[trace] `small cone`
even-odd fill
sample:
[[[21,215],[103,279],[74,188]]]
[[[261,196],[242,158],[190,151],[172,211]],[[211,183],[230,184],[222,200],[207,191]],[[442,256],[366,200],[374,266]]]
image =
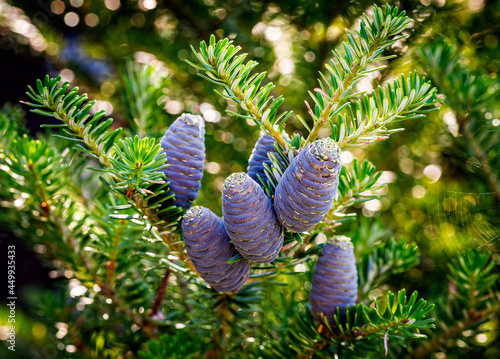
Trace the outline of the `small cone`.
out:
[[[304,148],[285,171],[276,189],[275,194],[274,206],[278,220],[287,229],[294,232],[307,232],[322,220],[331,207],[337,192],[341,167],[340,158],[340,149],[331,138],[318,140]]]
[[[163,149],[166,153],[168,167],[163,170],[166,176],[167,181],[170,181],[169,188],[170,193],[175,194],[175,199],[174,204],[187,210],[196,198],[201,187],[201,180],[203,176],[205,155],[205,146],[204,139],[205,131],[203,117],[189,114],[183,114],[175,120],[165,133],[160,142]]]
[[[260,185],[261,183],[258,176],[264,181],[266,181],[267,177],[264,171],[264,163],[271,167],[271,161],[268,156],[268,153],[273,153],[277,155],[277,152],[274,146],[275,141],[273,137],[265,133],[259,139],[255,145],[251,156],[249,160],[249,164],[247,170],[249,176]]]
[[[230,237],[236,248],[244,258],[252,262],[263,263],[271,262],[277,258],[283,244],[284,234],[283,229],[277,221],[270,198],[266,196],[262,188],[252,179],[246,174],[241,172],[230,175],[226,180],[224,184],[222,199],[223,218],[226,229]]]
[[[188,256],[203,279],[215,289],[220,292],[237,292],[247,281],[250,274],[250,265],[247,261],[241,260],[231,264],[226,263],[230,258],[237,254],[235,247],[230,241],[221,219],[208,209],[203,207],[196,206],[187,211],[182,221],[182,228],[183,238]]]
[[[358,284],[356,264],[352,244],[347,237],[340,236],[325,244],[320,254],[313,273],[312,280],[312,285],[309,298],[312,313],[315,319],[320,323],[325,324],[325,317],[331,326],[335,325],[334,316],[339,308],[341,313],[346,311],[347,306],[354,306],[357,300]]]

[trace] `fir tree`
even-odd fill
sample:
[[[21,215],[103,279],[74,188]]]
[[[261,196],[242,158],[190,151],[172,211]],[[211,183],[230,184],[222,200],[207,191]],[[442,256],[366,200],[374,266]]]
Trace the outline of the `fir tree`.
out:
[[[204,167],[203,160],[215,150],[204,144],[203,118],[185,113],[169,127],[156,131],[157,100],[166,81],[162,76],[155,84],[147,81],[154,68],[130,63],[123,72],[123,96],[131,128],[123,128],[94,108],[95,102],[60,78],[46,77],[30,87],[24,104],[35,114],[57,120],[57,124],[41,125],[54,131],[35,138],[28,135],[16,110],[5,108],[0,113],[0,194],[4,211],[1,218],[39,249],[39,254],[58,271],[74,277],[73,285],[82,289],[77,296],[68,286],[59,298],[48,292],[38,304],[37,315],[46,320],[50,338],[62,342],[71,357],[122,358],[242,358],[401,357],[422,358],[445,347],[466,329],[477,330],[497,313],[500,292],[496,260],[492,253],[469,250],[448,264],[448,294],[442,299],[422,297],[402,286],[395,292],[378,290],[381,285],[419,265],[419,248],[404,239],[373,240],[376,231],[356,227],[351,239],[338,236],[344,226],[356,220],[355,206],[376,198],[381,173],[367,159],[342,165],[340,154],[348,148],[368,146],[401,135],[400,120],[426,120],[427,113],[438,109],[440,99],[432,83],[414,71],[396,78],[368,93],[356,93],[356,85],[375,71],[383,70],[391,56],[387,49],[408,37],[413,21],[400,9],[386,5],[361,16],[359,25],[346,33],[346,40],[332,54],[306,104],[309,117],[295,116],[264,72],[254,72],[259,64],[230,39],[211,36],[208,42],[202,41],[187,62],[199,75],[213,85],[218,96],[231,105],[227,112],[232,122],[252,120],[275,143],[263,150],[267,156],[259,164],[258,181],[243,172],[230,175],[224,185],[221,208],[189,207],[196,203]],[[457,62],[449,61],[445,79],[429,72],[435,85],[445,90]],[[421,58],[442,64],[441,52],[430,46]],[[304,126],[301,133],[287,133],[287,124],[295,119]],[[478,159],[491,168],[496,155],[492,150]],[[463,131],[470,131],[474,125],[468,114],[456,108],[465,117]],[[62,338],[56,332],[56,323],[66,331]],[[322,129],[329,126],[331,135],[322,138]],[[468,143],[482,145],[471,133]],[[459,79],[472,79],[471,73],[463,72]],[[496,191],[494,175],[486,179]],[[454,105],[450,95],[445,103]]]

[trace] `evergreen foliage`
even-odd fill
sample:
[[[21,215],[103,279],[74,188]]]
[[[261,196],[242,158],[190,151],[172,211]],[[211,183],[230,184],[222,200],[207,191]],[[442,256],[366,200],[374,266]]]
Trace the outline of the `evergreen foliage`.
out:
[[[486,112],[496,109],[500,98],[500,84],[488,75],[479,71],[470,71],[461,64],[462,59],[455,46],[441,40],[420,49],[418,55],[423,67],[429,74],[433,82],[445,96],[445,102],[447,106],[455,115],[458,128],[455,130],[463,136],[463,141],[458,148],[451,149],[454,154],[460,156],[463,152],[475,158],[474,165],[482,170],[487,179],[490,188],[500,200],[500,188],[498,163],[500,159],[500,132],[493,123],[485,118]]]
[[[222,205],[217,208],[190,207],[208,199],[198,195],[200,187],[208,186],[203,170],[216,171],[210,156],[216,152],[210,141],[218,125],[207,122],[207,146],[201,117],[185,113],[166,130],[160,103],[164,101],[167,72],[157,67],[129,62],[121,73],[121,93],[126,121],[118,124],[95,109],[95,102],[60,77],[47,76],[26,92],[30,102],[23,102],[34,114],[53,118],[60,123],[44,125],[52,130],[34,139],[22,125],[23,117],[16,108],[5,107],[0,110],[0,223],[6,223],[29,243],[56,273],[71,280],[57,294],[49,293],[36,305],[36,317],[48,327],[47,343],[60,342],[67,351],[59,355],[77,358],[334,358],[384,357],[423,358],[442,350],[455,354],[457,340],[473,347],[472,337],[486,332],[499,311],[500,288],[496,253],[471,250],[456,255],[444,268],[449,283],[441,298],[424,289],[424,299],[414,289],[414,271],[426,257],[412,239],[381,235],[376,224],[365,231],[360,209],[365,203],[381,198],[386,185],[372,161],[356,158],[341,165],[343,153],[379,142],[404,129],[394,128],[395,122],[413,120],[429,121],[428,113],[438,109],[437,86],[446,96],[444,103],[458,113],[469,148],[487,170],[489,183],[495,191],[496,132],[477,139],[474,115],[492,104],[484,92],[492,86],[488,79],[459,68],[459,56],[442,42],[422,47],[420,58],[434,85],[413,71],[382,84],[370,93],[356,90],[361,81],[387,66],[393,47],[408,37],[414,24],[405,12],[386,4],[363,14],[319,74],[319,87],[309,91],[313,106],[306,102],[307,120],[294,112],[265,72],[253,72],[259,64],[228,38],[217,41],[215,34],[192,49],[196,59],[186,60],[192,71],[223,91],[215,90],[232,122],[220,124],[226,137],[238,123],[255,122],[272,143],[255,150],[261,155],[248,174],[233,171],[222,187]],[[353,244],[345,251],[338,234],[350,234]],[[302,132],[286,133],[294,121],[303,125]],[[306,226],[289,225],[291,219]]]

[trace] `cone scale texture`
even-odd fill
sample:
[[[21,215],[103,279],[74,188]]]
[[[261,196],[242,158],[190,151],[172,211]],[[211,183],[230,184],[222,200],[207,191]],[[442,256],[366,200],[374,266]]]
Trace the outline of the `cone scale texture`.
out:
[[[183,238],[188,256],[201,276],[211,287],[220,292],[237,292],[247,281],[250,274],[250,266],[249,262],[242,260],[229,264],[226,262],[232,257],[237,254],[235,247],[231,243],[223,224],[223,220],[206,208],[196,206],[187,211],[182,221],[182,228]]]
[[[337,192],[341,167],[340,158],[340,149],[331,138],[318,140],[304,148],[292,162],[285,172],[276,189],[275,194],[274,206],[278,220],[287,229],[294,232],[304,232],[311,229],[322,220],[331,207]]]
[[[189,208],[192,202],[197,198],[201,183],[204,168],[205,150],[204,136],[205,132],[204,121],[201,116],[187,114],[183,114],[175,120],[165,133],[160,142],[163,149],[166,153],[168,167],[164,170],[167,181],[170,181],[169,189],[171,194],[175,194],[175,199],[174,204],[185,209]]]
[[[277,154],[276,150],[274,146],[275,141],[273,137],[267,134],[263,134],[259,139],[256,144],[252,152],[252,154],[249,160],[249,165],[247,169],[248,175],[255,181],[260,184],[259,176],[264,181],[268,179],[264,171],[264,163],[271,167],[271,162],[267,154],[270,152]]]
[[[358,288],[357,277],[357,272],[353,248],[349,238],[343,237],[339,237],[325,244],[318,258],[312,278],[312,285],[309,299],[313,316],[320,323],[325,324],[325,317],[331,326],[335,325],[334,316],[339,308],[341,313],[345,311],[347,306],[352,306],[356,304]]]
[[[252,179],[246,174],[241,172],[230,175],[224,183],[222,199],[222,205],[224,224],[229,235],[236,248],[244,258],[252,262],[263,263],[271,262],[277,258],[283,244],[284,234],[283,229],[277,221],[270,198],[266,196],[262,188]]]

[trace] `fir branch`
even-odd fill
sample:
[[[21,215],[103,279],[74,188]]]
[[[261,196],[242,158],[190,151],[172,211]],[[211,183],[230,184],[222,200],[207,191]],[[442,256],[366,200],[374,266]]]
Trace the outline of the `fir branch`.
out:
[[[334,323],[327,323],[327,326],[318,325],[309,313],[295,315],[292,325],[288,328],[287,337],[280,347],[272,348],[273,358],[275,353],[279,353],[279,357],[290,357],[309,358],[325,356],[331,356],[334,351],[340,358],[349,353],[355,358],[364,357],[374,357],[383,350],[393,346],[405,346],[403,340],[405,336],[412,338],[423,338],[427,336],[419,333],[422,329],[433,328],[434,318],[427,318],[428,313],[434,308],[434,304],[428,304],[423,298],[417,299],[419,295],[415,291],[408,299],[405,290],[400,290],[397,296],[390,292],[386,296],[375,299],[369,306],[362,303],[347,308],[346,312],[341,314],[338,309]],[[289,353],[291,348],[294,353]]]
[[[478,161],[491,189],[495,192],[497,199],[500,199],[500,173],[496,164],[500,159],[500,131],[492,125],[490,121],[485,120],[485,112],[489,111],[493,112],[497,108],[500,97],[500,87],[497,81],[484,72],[470,71],[463,65],[463,59],[456,47],[441,40],[430,44],[426,44],[417,50],[416,54],[419,61],[434,83],[445,96],[444,103],[455,113],[458,124],[458,133],[463,135],[462,147],[467,151],[466,157],[474,156]]]
[[[231,325],[234,321],[234,314],[231,313],[230,308],[230,297],[226,294],[221,294],[218,302],[217,303],[215,312],[217,325],[213,328],[212,339],[214,344],[207,356],[208,359],[214,359],[223,357],[228,348],[228,339],[231,332]]]
[[[111,285],[113,284],[114,276],[114,272],[116,268],[117,250],[122,238],[122,234],[127,222],[123,220],[122,220],[114,238],[114,240],[109,261],[107,264],[107,282]]]
[[[11,173],[15,174],[19,177],[16,185],[18,189],[30,194],[33,198],[33,206],[41,212],[43,220],[54,225],[62,239],[64,246],[54,247],[53,254],[57,253],[58,262],[63,267],[75,273],[80,273],[79,266],[84,268],[84,277],[89,276],[92,282],[99,285],[103,294],[112,301],[117,309],[126,315],[136,324],[143,328],[145,335],[154,336],[148,323],[143,320],[141,316],[134,313],[113,291],[108,283],[100,277],[93,267],[92,261],[88,258],[81,247],[82,241],[78,236],[85,237],[82,228],[88,217],[88,209],[82,207],[83,218],[74,225],[73,220],[75,216],[75,205],[70,195],[64,193],[66,189],[67,176],[64,172],[67,168],[61,157],[56,155],[54,151],[45,143],[38,140],[32,140],[25,136],[20,139],[15,139],[9,146],[9,161],[5,162]],[[70,225],[76,227],[71,230]]]
[[[497,200],[500,200],[500,173],[497,172],[491,164],[496,163],[494,158],[490,157],[496,157],[500,150],[500,131],[493,135],[491,143],[487,143],[487,148],[492,147],[490,151],[487,151],[475,137],[470,125],[471,120],[471,116],[459,116],[460,130],[464,134],[465,144],[470,150],[474,156],[479,162],[490,187],[495,193]],[[493,153],[493,155],[489,155],[489,153]]]
[[[417,348],[411,357],[416,359],[423,358],[428,354],[440,348],[455,344],[454,340],[451,344],[449,341],[458,337],[466,330],[478,328],[483,323],[498,315],[500,311],[500,280],[500,276],[497,272],[498,260],[493,258],[491,252],[481,252],[470,249],[449,264],[448,285],[448,293],[443,297],[447,299],[440,301],[438,308],[443,309],[432,313],[436,317],[438,325],[438,330],[432,334],[433,339]]]
[[[87,257],[78,248],[75,244],[76,240],[73,236],[71,230],[67,227],[62,219],[55,215],[51,215],[50,219],[52,223],[54,223],[59,230],[62,236],[64,241],[74,253],[76,253],[79,259],[80,264],[84,267],[85,271],[92,279],[93,283],[95,283],[100,287],[102,295],[111,300],[116,309],[126,315],[135,324],[140,327],[147,336],[154,339],[156,336],[153,331],[150,323],[144,320],[142,316],[138,315],[131,310],[128,304],[123,301],[119,296],[115,294],[111,286],[96,273]],[[71,268],[74,272],[74,268]]]
[[[374,91],[371,96],[364,95],[363,99],[347,106],[349,114],[338,115],[338,126],[331,121],[332,131],[332,138],[337,141],[339,147],[365,145],[387,139],[393,133],[402,131],[404,128],[390,129],[386,128],[394,122],[425,117],[426,113],[438,109],[434,106],[438,101],[435,88],[431,87],[430,81],[425,82],[425,78],[420,79],[417,73],[413,72],[407,77],[401,74],[401,79],[395,79],[392,84],[387,84],[387,88],[378,87],[378,90]]]
[[[205,358],[208,344],[201,340],[200,340],[198,331],[188,328],[183,329],[178,329],[173,333],[162,334],[158,339],[154,339],[150,340],[145,343],[147,351],[139,350],[138,353],[140,358],[149,359],[181,358],[198,359]]]
[[[37,92],[31,88],[27,94],[36,103],[24,103],[36,109],[31,112],[57,118],[63,122],[63,131],[70,137],[62,136],[67,139],[79,138],[89,146],[90,150],[79,147],[84,152],[98,158],[107,168],[103,170],[94,169],[111,175],[116,183],[110,184],[101,177],[104,184],[114,191],[125,196],[129,202],[129,206],[123,206],[118,210],[127,209],[131,206],[140,214],[136,215],[126,214],[112,214],[111,218],[132,220],[143,224],[145,229],[161,239],[172,251],[177,251],[180,260],[197,274],[181,245],[174,245],[170,237],[172,226],[176,224],[173,220],[181,215],[182,209],[172,206],[164,207],[164,202],[172,198],[165,195],[168,191],[168,184],[164,180],[164,173],[160,171],[165,167],[165,155],[160,146],[152,139],[138,137],[122,139],[115,143],[116,138],[122,129],[120,128],[108,133],[107,129],[111,126],[111,118],[99,124],[99,120],[105,115],[103,111],[96,113],[89,121],[91,108],[95,102],[91,101],[87,103],[87,94],[78,95],[78,88],[73,88],[66,94],[69,85],[68,81],[59,87],[61,78],[52,79],[47,76],[44,82],[37,80]],[[45,108],[50,111],[43,111],[39,108]]]
[[[165,168],[165,156],[159,144],[155,144],[154,139],[139,139],[138,135],[134,139],[128,138],[115,143],[115,140],[121,131],[121,127],[111,132],[112,119],[99,122],[104,115],[104,111],[100,111],[91,117],[90,112],[96,101],[87,101],[87,94],[78,95],[78,87],[73,88],[66,94],[70,82],[66,82],[60,86],[61,77],[55,78],[46,77],[44,82],[37,80],[37,92],[29,86],[30,92],[26,93],[35,103],[22,102],[27,105],[35,108],[32,112],[45,116],[53,117],[63,122],[61,126],[65,136],[55,135],[70,140],[83,141],[91,150],[78,146],[82,151],[96,158],[107,167],[107,171],[117,182],[116,186],[112,189],[127,190],[131,189],[138,192],[142,195],[146,195],[146,188],[153,184],[163,183],[164,174],[160,171]],[[40,109],[45,107],[45,111]]]
[[[384,300],[387,305],[381,305],[381,298],[376,298],[371,306],[367,306],[360,304],[347,309],[345,316],[345,323],[339,311],[335,318],[335,323],[330,323],[330,331],[334,334],[333,341],[341,340],[350,343],[357,341],[359,336],[365,339],[373,339],[374,335],[379,337],[384,336],[387,331],[394,332],[400,331],[407,336],[414,338],[425,338],[426,336],[418,333],[422,329],[433,328],[434,318],[423,319],[434,308],[434,304],[428,304],[425,300],[421,298],[417,300],[418,296],[417,292],[414,292],[408,300],[405,289],[398,291],[397,297],[390,291]]]
[[[244,62],[248,54],[235,55],[240,51],[242,47],[232,45],[232,41],[225,39],[216,42],[215,36],[211,35],[208,47],[205,41],[200,42],[199,52],[192,46],[192,50],[200,62],[201,66],[185,60],[192,66],[206,73],[198,75],[209,81],[224,88],[225,93],[216,92],[223,97],[235,101],[248,115],[243,115],[227,111],[230,115],[253,120],[265,131],[274,138],[285,149],[286,141],[282,135],[285,122],[291,116],[292,112],[286,112],[278,115],[278,109],[284,101],[282,96],[275,98],[269,94],[276,86],[271,83],[261,87],[261,83],[266,76],[266,72],[250,75],[251,71],[259,64],[253,61]]]
[[[31,140],[25,135],[21,138],[13,139],[6,148],[6,152],[7,156],[5,160],[6,168],[11,177],[17,176],[16,180],[16,189],[22,192],[30,194],[34,202],[38,205],[38,209],[44,217],[48,217],[54,204],[58,201],[63,201],[62,191],[67,185],[69,181],[65,172],[68,167],[61,156],[59,155],[44,142],[37,140]]]
[[[22,135],[27,130],[19,123],[21,122],[20,118],[24,118],[22,110],[16,106],[11,106],[7,104],[3,106],[0,110],[0,153],[8,151],[9,144],[16,138]]]
[[[401,32],[406,29],[412,21],[406,16],[404,11],[398,14],[398,7],[391,8],[387,3],[384,11],[375,5],[371,21],[366,13],[361,16],[360,31],[348,32],[348,42],[343,42],[344,53],[338,50],[332,51],[334,57],[327,66],[329,74],[320,73],[321,77],[320,82],[321,89],[315,89],[316,94],[309,92],[315,103],[314,112],[306,101],[310,114],[314,121],[314,125],[304,145],[314,142],[322,127],[334,116],[343,109],[341,102],[346,99],[355,85],[374,69],[366,69],[368,65],[377,59],[385,49],[399,40],[408,36]]]
[[[124,139],[113,145],[113,149],[117,156],[111,157],[110,160],[111,166],[108,171],[117,181],[113,189],[128,190],[132,189],[144,196],[148,194],[155,194],[146,188],[152,184],[164,184],[165,174],[160,171],[168,166],[165,164],[166,158],[166,154],[162,149],[160,144],[155,144],[155,140],[146,138],[141,140],[136,135],[133,139],[129,138]]]
[[[449,270],[448,279],[455,289],[453,295],[454,299],[464,307],[474,311],[481,310],[488,298],[487,294],[494,288],[500,288],[500,274],[493,271],[498,264],[498,260],[492,258],[491,252],[481,252],[473,250],[468,250],[454,262],[448,263]]]
[[[427,355],[440,349],[446,341],[455,338],[468,329],[476,327],[481,323],[498,316],[500,309],[500,304],[497,304],[487,309],[481,311],[469,313],[466,316],[465,320],[458,321],[455,325],[448,327],[446,331],[444,331],[432,336],[435,338],[424,343],[416,349],[414,353],[409,356],[413,359],[419,359],[427,357]],[[497,298],[497,302],[500,301],[500,298]]]
[[[465,116],[470,115],[474,118],[485,111],[489,108],[495,108],[497,102],[500,94],[500,87],[497,81],[490,77],[487,73],[468,70],[464,63],[465,58],[454,45],[452,45],[441,39],[431,43],[427,43],[417,49],[416,54],[418,60],[432,81],[445,96],[444,102],[455,112],[460,116]],[[474,119],[479,122],[485,121],[479,118]]]
[[[187,313],[190,313],[193,309],[193,308],[189,300],[189,293],[187,285],[187,280],[178,272],[173,272],[176,277],[176,281],[181,295],[182,301],[184,303],[185,307]]]
[[[32,112],[36,113],[43,116],[53,117],[63,122],[62,128],[66,135],[61,137],[71,140],[79,139],[78,142],[84,142],[91,150],[83,150],[95,158],[108,167],[111,167],[110,161],[111,155],[109,152],[114,144],[114,139],[121,133],[121,128],[109,132],[113,121],[112,118],[100,123],[105,114],[104,110],[99,111],[90,117],[90,110],[96,101],[91,101],[87,102],[88,98],[87,94],[79,95],[77,86],[65,94],[70,85],[68,81],[59,86],[62,78],[60,76],[56,78],[51,78],[47,75],[42,84],[42,80],[37,80],[36,87],[36,91],[30,86],[28,86],[30,92],[26,93],[35,103],[23,102],[22,103],[35,108]]]

